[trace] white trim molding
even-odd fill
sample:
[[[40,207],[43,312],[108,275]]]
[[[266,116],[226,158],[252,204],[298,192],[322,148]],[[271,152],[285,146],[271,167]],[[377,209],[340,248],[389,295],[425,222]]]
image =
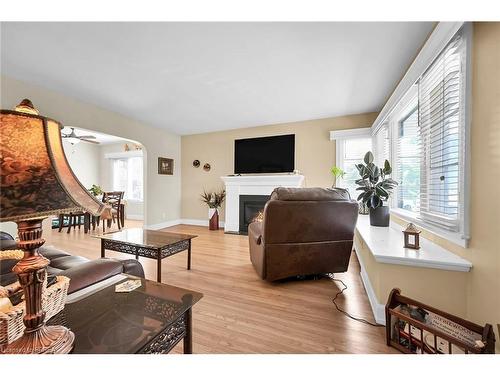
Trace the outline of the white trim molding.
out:
[[[141,150],[134,150],[132,151],[120,152],[106,153],[104,156],[105,159],[119,159],[137,157],[143,157],[143,151]]]
[[[374,134],[375,133],[395,107],[411,87],[427,69],[438,55],[463,25],[465,22],[439,22],[431,34],[415,59],[393,92],[380,112],[372,126]]]
[[[273,174],[271,175],[255,175],[233,176],[223,176],[220,178],[224,181],[226,192],[225,217],[225,233],[239,233],[239,221],[240,195],[270,195],[276,187],[302,187],[304,180],[304,176],[297,174]]]
[[[191,225],[208,227],[209,222],[208,220],[192,219],[175,219],[177,220],[172,220],[155,224],[149,225],[144,226],[145,229],[156,230],[157,230],[178,225]],[[220,228],[224,227],[224,221],[220,221],[219,224]]]
[[[330,131],[330,140],[338,140],[343,139],[360,138],[369,137],[371,134],[371,127],[363,127],[365,128],[360,128],[340,130]]]
[[[376,323],[380,324],[385,325],[385,305],[379,303],[367,273],[361,256],[356,252],[357,259],[360,265],[360,276],[366,292],[372,311]]]

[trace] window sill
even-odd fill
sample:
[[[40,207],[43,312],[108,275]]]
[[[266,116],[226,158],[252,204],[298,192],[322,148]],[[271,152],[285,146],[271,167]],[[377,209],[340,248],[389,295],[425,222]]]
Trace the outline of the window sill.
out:
[[[357,232],[372,254],[377,262],[417,267],[429,268],[453,271],[469,272],[472,267],[472,263],[424,238],[420,239],[421,248],[417,250],[408,249],[404,248],[404,241],[402,231],[402,227],[392,222],[390,227],[378,227],[370,226],[368,215],[359,215],[356,228]]]
[[[467,248],[469,244],[469,239],[465,239],[461,233],[449,232],[424,221],[411,212],[398,208],[391,208],[390,213],[403,220],[412,222],[426,231],[464,248]]]

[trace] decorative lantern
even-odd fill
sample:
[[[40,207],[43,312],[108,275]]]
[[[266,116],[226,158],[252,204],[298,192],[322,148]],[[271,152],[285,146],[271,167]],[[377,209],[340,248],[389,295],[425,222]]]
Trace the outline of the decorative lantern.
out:
[[[403,231],[404,235],[404,247],[407,248],[414,249],[418,249],[420,248],[419,243],[419,236],[421,232],[421,231],[417,229],[415,225],[413,223],[409,223],[405,230]]]

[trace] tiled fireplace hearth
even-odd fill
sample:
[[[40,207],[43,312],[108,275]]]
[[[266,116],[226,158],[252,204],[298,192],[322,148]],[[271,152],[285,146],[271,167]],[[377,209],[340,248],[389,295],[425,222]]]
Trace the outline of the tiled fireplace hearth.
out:
[[[301,187],[304,180],[304,175],[288,174],[278,174],[276,175],[258,175],[236,176],[225,176],[221,177],[225,184],[226,194],[225,217],[225,233],[240,233],[240,196],[263,196],[266,201],[276,187]]]

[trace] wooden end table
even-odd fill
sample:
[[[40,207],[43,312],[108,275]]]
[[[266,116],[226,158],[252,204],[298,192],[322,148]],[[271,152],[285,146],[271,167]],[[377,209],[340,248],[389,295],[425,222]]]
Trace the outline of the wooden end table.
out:
[[[105,257],[105,250],[110,250],[135,255],[137,260],[140,256],[157,260],[157,281],[161,282],[161,260],[185,250],[188,250],[187,269],[191,270],[191,239],[198,237],[195,235],[158,231],[159,230],[148,230],[140,228],[131,228],[115,232],[94,236],[101,239],[101,257]]]

